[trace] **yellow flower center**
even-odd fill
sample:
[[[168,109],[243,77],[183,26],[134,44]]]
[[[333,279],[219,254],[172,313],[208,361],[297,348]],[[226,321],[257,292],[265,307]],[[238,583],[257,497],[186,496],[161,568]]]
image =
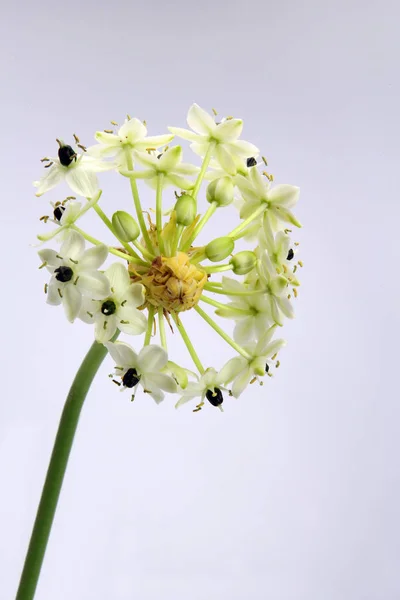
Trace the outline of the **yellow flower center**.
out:
[[[198,302],[204,286],[207,281],[207,274],[196,266],[190,263],[189,257],[186,253],[178,252],[176,256],[170,257],[159,256],[154,259],[150,268],[146,274],[141,275],[141,282],[145,287],[147,292],[146,299],[149,303],[156,307],[162,306],[166,311],[182,312],[194,307]]]

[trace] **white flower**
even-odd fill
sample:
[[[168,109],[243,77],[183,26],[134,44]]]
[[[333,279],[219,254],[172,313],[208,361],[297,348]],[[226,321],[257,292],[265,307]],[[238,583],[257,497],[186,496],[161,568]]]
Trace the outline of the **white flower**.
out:
[[[199,169],[193,165],[182,163],[182,149],[179,145],[169,149],[163,153],[158,155],[146,153],[135,153],[137,160],[147,168],[145,171],[136,172],[137,176],[144,179],[150,186],[155,188],[157,185],[157,179],[158,175],[163,175],[162,186],[173,185],[185,190],[193,188],[195,182],[185,179],[187,175],[193,175],[198,173]]]
[[[270,342],[276,327],[276,325],[272,325],[262,336],[257,343],[254,342],[250,345],[244,347],[251,356],[250,360],[240,356],[232,358],[224,367],[226,373],[228,377],[225,382],[226,383],[233,381],[231,392],[234,397],[239,397],[249,383],[254,377],[258,378],[263,376],[269,371],[270,367],[268,363],[268,359],[275,355],[286,343],[284,339],[278,339]]]
[[[299,187],[286,184],[277,185],[271,188],[270,183],[256,168],[252,168],[248,177],[239,176],[234,180],[241,192],[245,200],[240,211],[240,218],[245,219],[251,215],[254,211],[264,203],[274,228],[277,229],[277,224],[279,221],[292,224],[298,227],[302,226],[290,210],[297,203],[299,196]]]
[[[36,196],[40,196],[57,186],[61,182],[65,180],[74,193],[87,198],[93,198],[99,191],[99,187],[96,172],[107,170],[114,168],[114,164],[102,162],[86,154],[77,154],[70,145],[60,145],[58,153],[58,157],[51,157],[47,159],[49,161],[44,175],[39,181],[35,181],[34,185],[37,189]]]
[[[258,279],[255,285],[259,285],[266,290],[265,299],[267,305],[274,322],[280,325],[283,324],[282,314],[289,318],[294,318],[294,313],[293,308],[289,299],[287,291],[289,281],[285,276],[278,274],[269,257],[267,252],[263,251],[260,258],[257,263],[257,267]]]
[[[213,368],[207,368],[198,381],[193,382],[189,382],[184,390],[182,390],[182,395],[175,406],[177,408],[197,397],[201,398],[198,406],[201,407],[204,403],[205,397],[214,406],[218,407],[222,410],[221,404],[223,403],[222,386],[225,381],[231,380],[231,371],[230,366],[227,371],[226,366],[218,372]]]
[[[108,297],[101,300],[93,300],[89,298],[84,298],[79,315],[80,319],[87,323],[95,323],[95,337],[97,341],[103,343],[111,339],[118,329],[125,333],[132,335],[138,335],[146,331],[147,321],[145,315],[136,308],[143,304],[145,298],[144,287],[138,283],[132,283],[127,269],[120,263],[114,263],[105,272],[111,287],[111,293]]]
[[[273,321],[270,308],[270,304],[267,298],[267,294],[262,290],[258,293],[253,293],[258,291],[254,285],[244,284],[232,278],[226,277],[222,277],[222,290],[229,295],[229,291],[235,293],[230,297],[232,301],[226,304],[226,309],[219,308],[215,311],[217,315],[228,318],[233,319],[236,323],[233,334],[234,339],[240,344],[245,344],[260,337],[265,330],[271,325]]]
[[[150,394],[157,403],[161,402],[164,398],[163,390],[170,393],[174,393],[178,390],[175,380],[169,375],[163,372],[166,368],[168,360],[167,352],[161,347],[157,345],[150,345],[144,346],[138,355],[128,344],[121,342],[107,342],[105,345],[116,364],[116,369],[115,374],[122,378],[122,384],[124,388],[133,388],[140,384],[145,392]]]
[[[211,142],[215,144],[213,154],[224,171],[231,175],[235,175],[237,171],[237,166],[235,160],[236,157],[252,157],[259,154],[259,149],[249,142],[238,139],[242,131],[243,121],[239,119],[225,119],[218,123],[215,122],[212,116],[196,104],[193,104],[189,110],[187,117],[187,122],[192,131],[181,128],[169,127],[169,130],[176,135],[192,142],[191,147],[193,151],[201,156],[205,155]]]
[[[88,148],[87,152],[93,156],[98,157],[116,157],[118,164],[125,164],[124,154],[125,148],[141,152],[145,152],[148,148],[156,149],[169,143],[173,138],[174,134],[167,134],[156,136],[147,136],[147,128],[142,122],[135,118],[126,121],[119,130],[117,134],[101,131],[96,132],[95,138],[99,143]]]
[[[292,285],[300,285],[297,277],[293,274],[292,265],[292,261],[295,255],[293,248],[290,248],[291,242],[289,235],[283,231],[279,231],[274,235],[271,227],[268,213],[264,213],[263,220],[263,225],[260,230],[258,238],[260,250],[266,250],[271,261],[276,269],[277,272],[284,275]]]
[[[76,232],[71,231],[60,247],[59,253],[49,249],[45,249],[38,252],[43,264],[52,275],[47,290],[47,303],[54,305],[63,304],[67,318],[72,323],[80,311],[82,301],[82,295],[101,300],[110,294],[110,285],[106,276],[96,270],[104,263],[109,251],[105,245],[96,246],[85,251],[85,242],[82,236]]]

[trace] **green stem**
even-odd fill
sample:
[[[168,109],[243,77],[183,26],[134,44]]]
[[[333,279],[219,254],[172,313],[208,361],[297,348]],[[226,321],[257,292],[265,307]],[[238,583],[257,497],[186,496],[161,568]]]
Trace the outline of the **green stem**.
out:
[[[264,202],[247,218],[228,234],[228,236],[235,240],[242,236],[241,232],[254,220],[265,211],[268,207],[267,203]]]
[[[101,364],[107,353],[106,347],[100,343],[94,342],[84,359],[75,377],[66,400],[60,421],[39,505],[17,593],[16,600],[32,600],[34,597],[47,545],[71,450],[77,428],[82,407],[91,384]],[[117,338],[117,332],[112,341]]]
[[[133,245],[143,254],[143,256],[151,262],[152,262],[155,257],[155,255],[151,253],[141,244],[137,240],[133,240],[135,241],[132,241]]]
[[[108,246],[108,251],[112,254],[135,264],[139,264],[145,266],[149,266],[149,263],[143,261],[135,252],[135,256],[129,255],[118,250],[112,247]],[[94,245],[98,245],[103,244],[101,241],[88,234],[81,229],[76,226],[70,227],[79,233],[88,241]]]
[[[204,290],[209,291],[213,293],[221,294],[229,296],[244,296],[246,297],[250,295],[257,295],[261,293],[266,293],[265,289],[256,290],[252,290],[240,292],[236,291],[227,291],[220,288],[223,286],[219,285],[217,287],[217,283],[211,283],[211,282],[204,285]]]
[[[197,199],[197,196],[204,178],[205,173],[211,159],[213,151],[215,147],[215,142],[210,142],[209,146],[203,160],[202,166],[195,183],[193,190],[191,194],[194,199]]]
[[[144,346],[146,346],[150,344],[151,337],[153,326],[155,310],[155,306],[149,305],[148,310],[148,321],[146,333],[145,335]]]
[[[247,359],[251,358],[250,354],[246,351],[229,336],[208,316],[199,306],[194,306],[195,310],[224,340],[240,354]]]
[[[135,207],[136,212],[140,228],[147,247],[150,253],[154,254],[154,249],[152,245],[151,240],[148,233],[144,219],[140,199],[136,182],[134,178],[130,177],[130,185]],[[127,167],[129,171],[133,171],[133,163],[131,153],[128,147],[125,152],[126,159],[127,163]]]
[[[171,250],[171,256],[175,256],[176,254],[180,239],[181,236],[185,225],[179,224],[176,227],[174,234],[174,237]]]
[[[183,340],[188,350],[190,355],[200,374],[202,375],[205,371],[199,358],[185,330],[179,317],[175,312],[171,312],[172,317]]]
[[[222,309],[226,311],[230,311],[232,314],[243,315],[251,315],[254,313],[250,310],[236,308],[233,308],[227,305],[212,299],[206,296],[202,295],[201,294],[200,299],[200,300],[213,306]]]
[[[217,273],[230,270],[232,269],[232,264],[230,263],[225,263],[227,264],[212,266],[207,266],[203,267],[202,265],[203,270],[207,273]]]
[[[186,242],[183,248],[182,247],[182,251],[186,252],[190,247],[193,242],[196,238],[207,222],[212,216],[218,207],[218,205],[216,202],[212,202],[206,212],[200,220],[189,239]]]
[[[159,328],[161,344],[163,348],[167,351],[167,341],[165,327],[165,323],[164,319],[163,308],[162,307],[158,307],[158,316]]]
[[[156,225],[158,245],[162,256],[165,252],[164,246],[164,242],[162,238],[162,192],[163,174],[159,173],[157,177],[156,200]]]

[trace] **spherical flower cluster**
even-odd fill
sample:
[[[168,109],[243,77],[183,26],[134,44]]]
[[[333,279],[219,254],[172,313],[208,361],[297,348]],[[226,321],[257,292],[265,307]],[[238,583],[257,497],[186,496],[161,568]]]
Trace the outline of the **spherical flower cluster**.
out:
[[[286,342],[275,337],[285,318],[293,318],[292,298],[297,297],[298,277],[297,243],[291,242],[289,226],[301,227],[292,210],[299,198],[299,188],[289,185],[272,185],[273,177],[265,171],[266,161],[254,145],[240,139],[243,122],[230,116],[220,120],[195,104],[189,110],[187,120],[190,130],[170,126],[168,134],[147,137],[146,123],[129,116],[120,128],[112,121],[113,129],[95,133],[96,144],[86,149],[75,135],[76,149],[58,139],[58,157],[44,158],[46,173],[36,184],[38,197],[64,181],[75,195],[52,204],[52,215],[41,217],[42,221],[56,225],[52,230],[37,237],[43,242],[54,240],[60,244],[59,250],[40,249],[41,266],[52,275],[45,287],[48,304],[63,305],[68,320],[73,323],[77,319],[94,326],[95,339],[106,347],[115,363],[113,381],[122,389],[130,389],[134,397],[139,386],[157,402],[163,401],[165,392],[178,395],[177,407],[197,398],[194,412],[200,411],[205,402],[220,409],[225,397],[239,397],[248,385],[272,375],[272,366],[280,366],[276,356]],[[235,355],[217,370],[214,366],[204,366],[184,325],[185,313],[192,309],[235,351]],[[109,218],[100,206],[101,193],[97,173],[111,170],[125,178],[131,191],[135,213],[117,209]],[[231,204],[238,209],[239,225],[203,245],[196,245],[195,240],[214,214]],[[76,224],[89,211],[96,214],[115,237],[114,245],[103,243]],[[180,334],[195,365],[196,373],[170,359],[167,348],[167,333]],[[155,223],[141,202],[138,185],[141,178],[155,191]],[[192,150],[203,159],[200,167],[183,162],[181,145],[170,145],[176,136],[190,141]],[[233,335],[228,335],[223,321],[220,325],[201,307],[200,302],[213,307],[218,317],[234,321]],[[144,336],[141,349],[134,338],[135,350],[126,342],[116,341],[120,332],[129,336]],[[163,207],[164,188],[173,186],[175,198],[172,206]],[[235,244],[242,238],[252,245],[248,250],[235,251]],[[203,190],[207,204],[200,204],[200,194]],[[103,267],[110,257],[117,261]],[[160,343],[150,343],[157,334]]]

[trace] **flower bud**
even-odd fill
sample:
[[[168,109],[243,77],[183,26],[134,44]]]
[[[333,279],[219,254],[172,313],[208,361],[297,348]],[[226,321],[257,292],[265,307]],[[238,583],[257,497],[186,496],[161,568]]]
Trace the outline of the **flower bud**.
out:
[[[192,223],[196,216],[196,212],[197,208],[195,199],[191,196],[187,194],[183,194],[183,195],[179,197],[175,205],[174,209],[176,212],[176,221],[178,225],[182,225],[187,226]]]
[[[220,206],[224,206],[228,205],[233,201],[234,195],[234,186],[231,177],[227,176],[223,176],[225,177],[218,178],[212,181],[208,186],[206,192],[207,201],[210,203],[215,202]]]
[[[224,259],[231,254],[234,248],[234,242],[231,237],[224,237],[216,238],[205,247],[205,252],[206,256],[210,261],[214,262],[218,262]]]
[[[255,253],[251,251],[242,251],[233,256],[230,262],[233,272],[238,275],[244,275],[248,273],[255,267],[257,260]]]
[[[130,242],[136,240],[140,234],[140,230],[138,225],[134,218],[128,213],[124,211],[118,211],[113,214],[112,219],[112,224],[116,235],[120,241],[125,242]]]

